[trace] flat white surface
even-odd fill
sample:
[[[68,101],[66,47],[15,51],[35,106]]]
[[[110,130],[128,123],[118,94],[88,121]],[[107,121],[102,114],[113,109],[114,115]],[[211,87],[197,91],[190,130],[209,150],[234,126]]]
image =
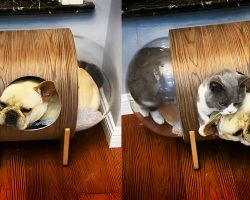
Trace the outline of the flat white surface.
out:
[[[133,112],[131,108],[131,102],[133,102],[132,96],[131,98],[130,95],[126,93],[124,94],[122,94],[121,97],[121,115],[126,115],[133,114]]]
[[[112,117],[111,113],[108,113],[104,120],[103,119],[102,123],[105,133],[107,142],[108,142],[110,148],[122,147],[121,146],[122,137],[121,134],[121,127],[115,125],[114,122],[113,115]]]
[[[62,5],[67,5],[78,4],[82,4],[83,2],[83,0],[61,0],[60,3],[61,1]]]
[[[119,112],[120,110],[120,106],[121,84],[121,53],[122,55],[121,48],[121,0],[111,0],[111,12],[110,12],[108,28],[107,37],[103,62],[103,70],[106,72],[110,79],[111,87],[111,91],[117,95],[112,95],[111,104],[111,108],[110,110],[112,114],[114,121],[117,126],[121,126],[121,117]],[[110,68],[113,64],[114,68]]]

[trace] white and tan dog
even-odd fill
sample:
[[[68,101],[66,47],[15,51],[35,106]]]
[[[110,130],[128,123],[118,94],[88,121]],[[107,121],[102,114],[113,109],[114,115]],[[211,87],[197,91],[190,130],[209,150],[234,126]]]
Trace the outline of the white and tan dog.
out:
[[[40,82],[36,80],[32,79],[22,79],[13,83],[6,88],[2,94],[0,98],[0,125],[14,126],[18,129],[23,130],[25,129],[35,122],[39,120],[50,120],[52,124],[59,115],[61,105],[56,90],[54,83],[52,81],[48,81]],[[78,68],[78,119],[79,118],[79,113],[83,110],[87,110],[89,114],[89,112],[93,112],[97,118],[102,114],[98,111],[100,104],[100,97],[99,90],[95,82],[89,74],[85,69]],[[83,122],[78,120],[76,125],[81,126]],[[84,124],[83,127],[87,127]]]

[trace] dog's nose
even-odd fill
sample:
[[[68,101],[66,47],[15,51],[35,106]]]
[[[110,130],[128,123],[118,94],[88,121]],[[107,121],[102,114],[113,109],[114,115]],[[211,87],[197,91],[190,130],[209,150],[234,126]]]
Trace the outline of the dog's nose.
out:
[[[12,125],[12,126],[17,124],[18,114],[18,113],[12,110],[11,110],[6,113],[5,124],[8,125]]]

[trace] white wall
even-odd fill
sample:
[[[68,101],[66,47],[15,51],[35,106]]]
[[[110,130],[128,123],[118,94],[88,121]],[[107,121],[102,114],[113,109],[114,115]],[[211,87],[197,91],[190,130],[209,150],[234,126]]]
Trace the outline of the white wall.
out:
[[[107,38],[105,48],[105,53],[103,63],[103,70],[106,72],[110,79],[111,83],[111,92],[114,94],[120,94],[118,95],[113,95],[111,101],[111,112],[115,122],[119,127],[121,123],[120,120],[120,106],[121,84],[121,31],[121,1],[119,0],[111,0],[111,10],[109,18],[109,23],[108,27]],[[115,68],[110,68],[111,65],[115,66]]]
[[[44,16],[46,15],[22,16],[18,16],[0,17],[0,30],[7,30],[30,29],[34,29],[55,28],[64,28],[66,27],[71,29],[74,34],[78,35],[83,36],[92,40],[104,47],[105,46],[108,26],[109,14],[110,14],[111,0],[95,0],[96,7],[94,11],[89,13],[79,14],[70,14],[50,15]]]

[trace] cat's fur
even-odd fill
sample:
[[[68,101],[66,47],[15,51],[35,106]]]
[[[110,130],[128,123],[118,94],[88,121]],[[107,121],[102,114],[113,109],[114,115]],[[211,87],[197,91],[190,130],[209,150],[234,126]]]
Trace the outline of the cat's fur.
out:
[[[197,107],[199,115],[200,125],[199,131],[200,135],[205,136],[204,129],[204,125],[209,122],[209,116],[214,112],[218,112],[224,115],[232,114],[236,112],[241,105],[245,97],[246,93],[246,84],[250,78],[243,74],[229,69],[225,69],[209,77],[202,82],[198,89],[197,103]]]
[[[139,111],[145,118],[150,114],[154,121],[159,124],[163,124],[165,121],[164,119],[158,110],[159,107],[166,102],[167,94],[168,92],[164,86],[166,85],[165,65],[171,65],[170,57],[170,49],[164,49],[164,51],[160,48],[153,47],[149,48],[145,48],[138,52],[137,56],[133,60],[129,68],[127,76],[127,85],[132,97],[139,106]]]

